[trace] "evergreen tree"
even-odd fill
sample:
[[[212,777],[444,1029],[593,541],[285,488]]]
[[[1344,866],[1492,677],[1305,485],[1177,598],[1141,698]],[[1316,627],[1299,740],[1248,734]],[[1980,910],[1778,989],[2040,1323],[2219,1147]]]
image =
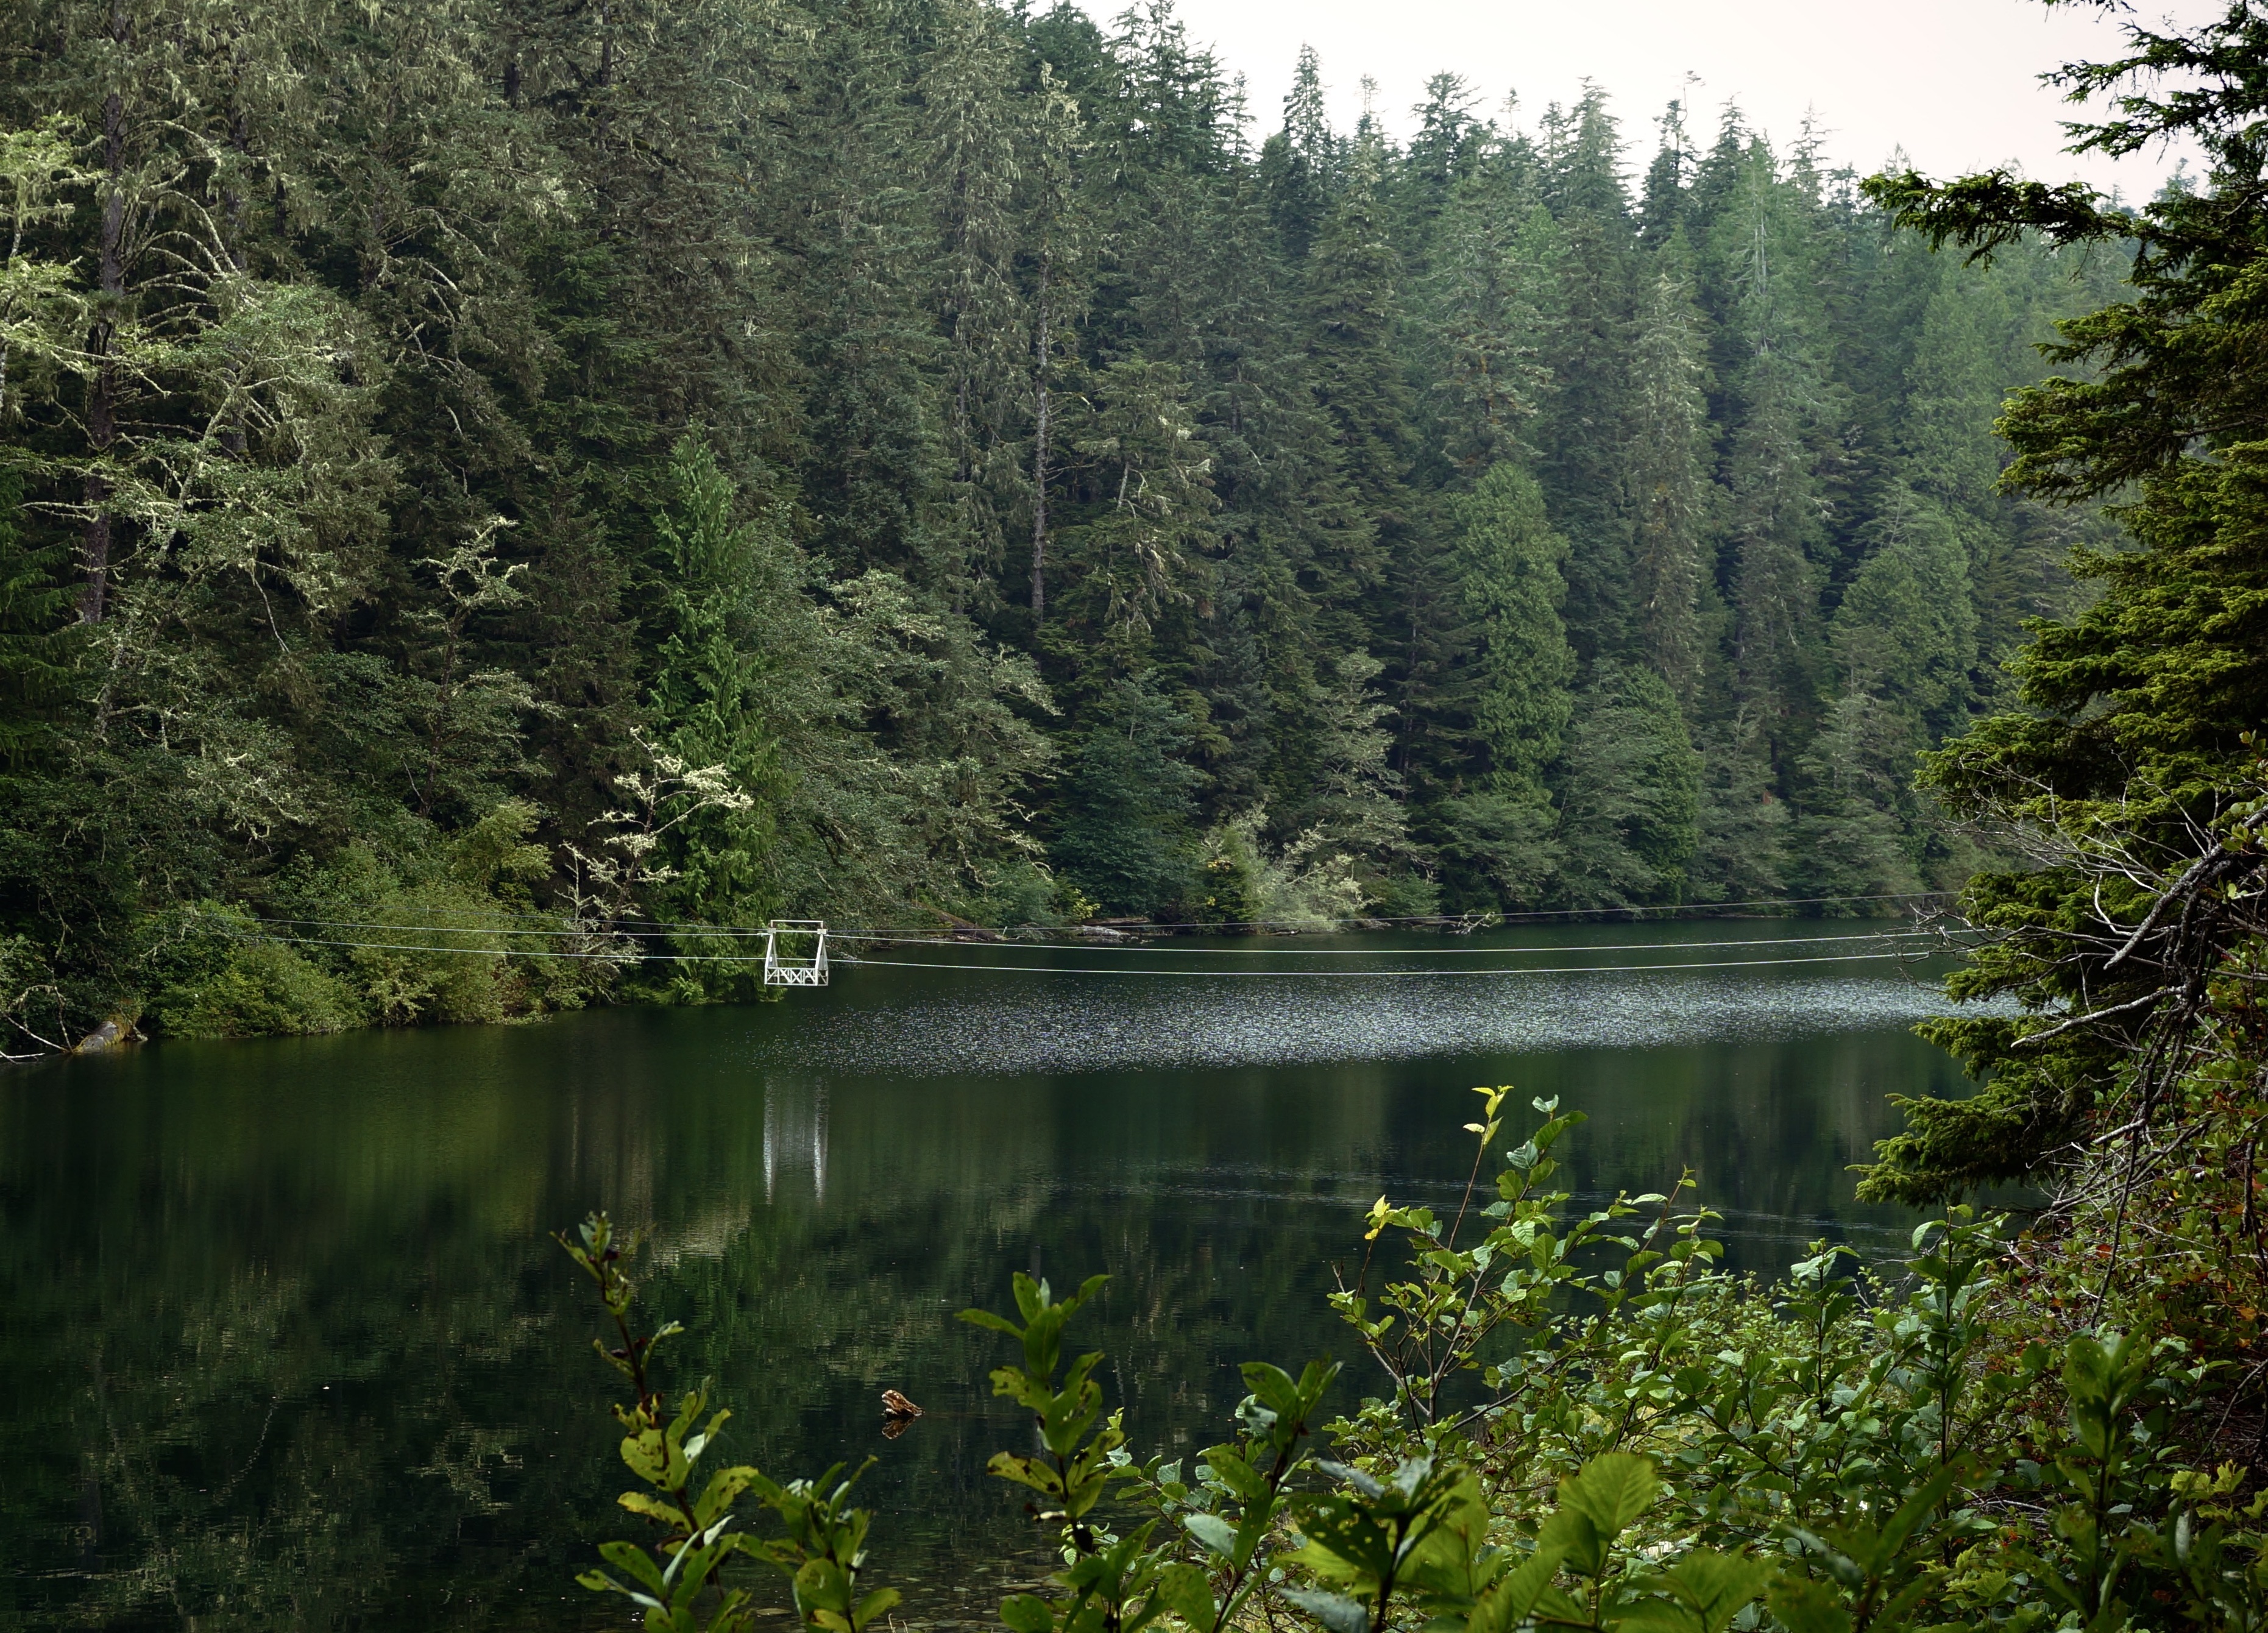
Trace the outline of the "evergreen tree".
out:
[[[1630,347],[1634,259],[1633,224],[1623,181],[1621,139],[1601,92],[1591,87],[1572,108],[1550,110],[1543,123],[1542,162],[1545,201],[1564,239],[1553,332],[1543,356],[1554,385],[1537,436],[1543,456],[1538,470],[1555,524],[1569,540],[1567,627],[1577,651],[1587,660],[1626,651],[1633,626],[1630,520],[1620,466],[1624,430],[1630,421]]]
[[[1399,259],[1387,234],[1378,188],[1386,155],[1378,143],[1359,146],[1348,160],[1346,180],[1303,267],[1308,384],[1327,427],[1332,463],[1344,480],[1354,514],[1351,526],[1331,535],[1329,551],[1314,561],[1329,629],[1334,609],[1352,607],[1358,597],[1379,583],[1388,556],[1418,528],[1406,482],[1412,463],[1410,428],[1414,403],[1395,347]],[[1344,625],[1349,637],[1359,638],[1351,624]]]
[[[1966,853],[1905,767],[1988,702],[2025,619],[2074,611],[2063,553],[2110,540],[2110,524],[2003,492],[1987,428],[2054,319],[2113,297],[2121,257],[1997,232],[1990,269],[1928,254],[1827,167],[1809,131],[1777,151],[1734,116],[1698,155],[1675,107],[1634,199],[1613,118],[1595,90],[1527,129],[1438,75],[1399,150],[1374,115],[1335,131],[1312,52],[1256,152],[1238,86],[1163,0],[1113,21],[961,0],[413,0],[375,9],[306,0],[259,8],[33,0],[1,25],[0,337],[9,536],[0,543],[0,934],[33,949],[81,1030],[185,979],[160,949],[187,903],[311,915],[584,911],[576,862],[650,822],[658,861],[617,909],[724,923],[784,912],[894,923],[923,908],[998,919],[1093,902],[1145,913],[1200,902],[1195,872],[1235,850],[1253,896],[1318,924],[1359,910],[1742,900],[1949,879]],[[490,1014],[568,999],[567,988],[366,969],[344,956],[252,1004],[261,1016]]]
[[[1688,866],[1697,850],[1701,762],[1688,737],[1683,712],[1663,678],[1643,667],[1609,661],[1598,666],[1576,711],[1569,740],[1558,831],[1560,878],[1557,896],[1574,907],[1598,908],[1683,900]]]
[[[1052,855],[1076,886],[1111,912],[1152,916],[1184,900],[1194,882],[1192,819],[1197,776],[1178,757],[1186,742],[1186,729],[1178,715],[1150,688],[1130,680],[1118,682],[1092,712],[1092,722],[1071,761]]]
[[[1542,798],[1545,772],[1556,763],[1571,713],[1574,664],[1562,620],[1567,545],[1548,525],[1540,486],[1515,466],[1502,463],[1492,469],[1457,507],[1459,542],[1454,557],[1457,591],[1475,635],[1471,688],[1474,747],[1480,752],[1470,768],[1494,791],[1519,798]]]
[[[777,508],[753,521],[737,520],[738,496],[706,442],[688,437],[673,449],[666,472],[666,504],[655,519],[661,602],[647,709],[659,748],[690,768],[718,767],[750,804],[711,806],[674,829],[666,843],[666,864],[674,875],[656,901],[665,916],[723,925],[747,925],[773,916],[778,905],[773,861],[785,769],[780,750],[783,728],[812,711],[808,668],[816,622],[804,615],[802,570]]]
[[[1341,143],[1329,127],[1319,62],[1312,48],[1303,45],[1298,54],[1292,85],[1285,100],[1283,126],[1266,143],[1260,157],[1259,175],[1266,197],[1278,254],[1291,266],[1304,263],[1326,220],[1342,168]]]
[[[1697,706],[1705,658],[1701,612],[1715,496],[1707,479],[1708,437],[1699,316],[1675,268],[1675,239],[1639,309],[1632,349],[1631,414],[1624,468],[1632,523],[1632,593],[1638,613],[1638,653],[1692,710]]]
[[[25,538],[22,478],[0,467],[0,773],[37,764],[52,754],[60,708],[75,690],[73,645],[66,628],[72,598],[63,583],[65,551],[59,543],[37,548]]]

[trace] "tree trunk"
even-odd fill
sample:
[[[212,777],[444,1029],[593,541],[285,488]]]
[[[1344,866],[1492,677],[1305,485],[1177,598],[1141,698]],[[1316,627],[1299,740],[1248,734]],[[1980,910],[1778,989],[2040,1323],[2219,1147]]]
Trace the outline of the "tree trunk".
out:
[[[242,188],[242,170],[232,175],[224,202],[225,250],[232,270],[241,276],[247,270],[248,263],[244,246],[245,229],[245,197]],[[245,454],[248,441],[243,410],[239,407],[222,435],[223,445],[232,455],[240,460]],[[240,107],[232,114],[229,142],[240,164],[249,158],[248,121]],[[231,365],[230,373],[232,385],[242,374],[241,362]]]
[[[104,100],[103,145],[108,187],[100,217],[98,262],[99,298],[86,346],[95,367],[88,397],[86,424],[90,452],[98,461],[107,455],[116,442],[117,377],[114,351],[116,314],[124,297],[123,252],[125,199],[122,180],[124,115],[122,93],[114,89]],[[82,622],[99,624],[105,614],[114,526],[108,506],[112,485],[98,470],[91,470],[85,481],[82,500],[86,512],[83,544],[85,574],[79,609]],[[126,16],[122,7],[114,12],[112,35],[122,43]]]
[[[1039,274],[1035,378],[1036,403],[1034,459],[1034,525],[1031,563],[1031,605],[1035,624],[1043,618],[1045,610],[1044,564],[1048,519],[1048,464],[1049,451],[1050,417],[1048,371],[1051,344],[1049,306],[1050,261],[1042,257]]]

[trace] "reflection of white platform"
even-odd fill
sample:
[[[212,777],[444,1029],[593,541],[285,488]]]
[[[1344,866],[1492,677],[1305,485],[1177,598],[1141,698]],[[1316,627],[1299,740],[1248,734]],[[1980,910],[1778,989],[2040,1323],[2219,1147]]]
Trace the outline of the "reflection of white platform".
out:
[[[827,953],[827,926],[823,921],[770,921],[766,932],[763,977],[764,984],[792,987],[822,987],[828,984],[828,965]],[[806,944],[811,949],[806,958],[783,958],[781,948],[783,936],[799,949]]]
[[[827,1093],[824,1087],[768,1084],[763,1091],[762,1166],[765,1203],[775,1203],[780,1173],[809,1171],[813,1200],[824,1203],[826,1192],[828,1136]]]

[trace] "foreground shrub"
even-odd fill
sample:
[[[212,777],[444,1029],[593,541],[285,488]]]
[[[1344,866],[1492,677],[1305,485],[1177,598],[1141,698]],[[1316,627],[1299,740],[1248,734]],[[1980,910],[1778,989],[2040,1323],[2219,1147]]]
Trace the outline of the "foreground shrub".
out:
[[[2058,1325],[2052,1303],[2015,1295],[2001,1225],[1958,1210],[1920,1227],[1897,1274],[1874,1274],[1823,1244],[1773,1287],[1722,1271],[1710,1211],[1686,1203],[1687,1184],[1572,1215],[1550,1151],[1580,1118],[1538,1100],[1543,1122],[1508,1154],[1490,1196],[1472,1181],[1449,1218],[1381,1198],[1367,1217],[1363,1268],[1333,1303],[1382,1379],[1379,1392],[1328,1423],[1319,1415],[1340,1366],[1248,1364],[1232,1433],[1190,1460],[1137,1460],[1103,1397],[1100,1352],[1066,1357],[1065,1328],[1106,1278],[1058,1300],[1047,1283],[1015,1276],[1015,1314],[963,1313],[1015,1344],[992,1387],[1032,1413],[1031,1449],[995,1454],[990,1472],[1029,1490],[1063,1560],[1048,1593],[1011,1595],[999,1615],[1013,1633],[1138,1633],[1144,1627],[1506,1633],[1525,1626],[1655,1633],[1888,1633],[1929,1629],[2262,1628],[2268,1621],[2258,1498],[2239,1468],[2195,1469],[2185,1457],[2213,1372],[2174,1339]],[[899,1596],[864,1580],[870,1514],[850,1504],[856,1474],[779,1484],[753,1467],[703,1468],[726,1420],[703,1387],[668,1399],[655,1380],[654,1347],[678,1329],[637,1332],[628,1244],[597,1214],[564,1247],[595,1283],[615,1331],[598,1350],[631,1387],[621,1454],[642,1484],[620,1503],[659,1527],[649,1542],[609,1541],[585,1585],[630,1596],[652,1630],[727,1632],[754,1625],[753,1590],[722,1579],[740,1556],[783,1571],[802,1627],[858,1633],[886,1618]],[[1484,1090],[1473,1177],[1498,1137],[1506,1089]],[[773,1516],[775,1536],[742,1527],[746,1497]]]

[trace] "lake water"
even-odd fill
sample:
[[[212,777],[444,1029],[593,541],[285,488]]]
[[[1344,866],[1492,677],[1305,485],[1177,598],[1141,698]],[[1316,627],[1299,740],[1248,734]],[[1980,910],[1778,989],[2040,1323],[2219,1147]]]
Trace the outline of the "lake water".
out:
[[[1907,1028],[1935,1010],[1934,964],[1882,959],[1865,924],[1720,922],[1413,937],[1120,949],[875,948],[873,957],[956,968],[838,965],[830,988],[744,1009],[598,1011],[534,1026],[154,1048],[0,1075],[0,1205],[7,1404],[0,1409],[0,1625],[33,1629],[625,1628],[624,1605],[575,1586],[598,1539],[635,1532],[610,1501],[622,1489],[589,1296],[546,1233],[598,1207],[653,1230],[651,1307],[687,1324],[667,1362],[679,1379],[709,1375],[736,1415],[726,1451],[784,1478],[871,1456],[876,1578],[909,1586],[913,1622],[980,1623],[1034,1551],[1020,1505],[982,1466],[1020,1427],[983,1382],[1002,1342],[950,1319],[972,1302],[1006,1308],[1011,1272],[1114,1276],[1084,1334],[1141,1450],[1198,1447],[1225,1435],[1240,1361],[1344,1351],[1323,1298],[1333,1262],[1359,1254],[1359,1215],[1376,1195],[1452,1200],[1469,1163],[1472,1085],[1508,1083],[1589,1114],[1562,1152],[1584,1198],[1661,1188],[1691,1167],[1739,1265],[1772,1274],[1819,1236],[1886,1251],[1912,1219],[1854,1203],[1848,1168],[1897,1123],[1886,1093],[1960,1092],[1959,1071]],[[880,1390],[901,1388],[930,1414],[895,1441],[879,1433]],[[1353,1366],[1336,1403],[1348,1408],[1373,1381]]]

